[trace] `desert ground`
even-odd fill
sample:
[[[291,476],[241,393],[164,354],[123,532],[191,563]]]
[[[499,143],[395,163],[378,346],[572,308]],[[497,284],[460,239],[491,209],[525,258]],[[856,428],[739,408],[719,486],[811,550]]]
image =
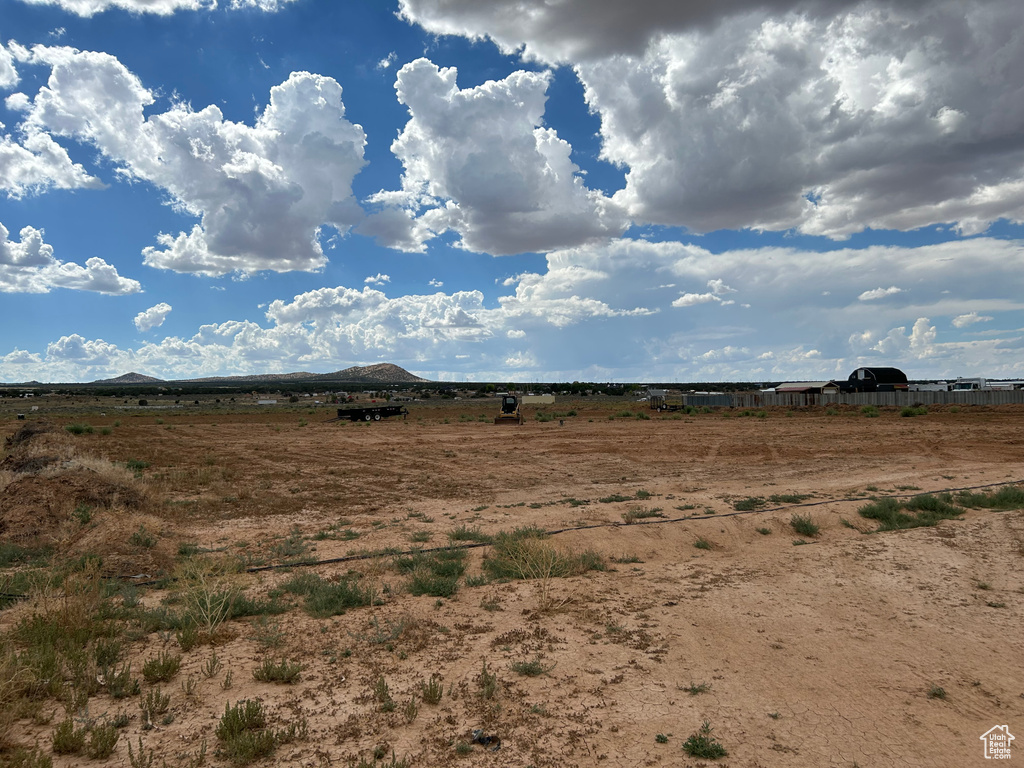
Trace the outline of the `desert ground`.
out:
[[[526,409],[522,426],[496,426],[494,400],[409,403],[410,416],[366,424],[330,420],[334,409],[237,403],[153,409],[115,401],[43,401],[38,408],[17,421],[18,402],[0,408],[0,437],[8,441],[0,468],[0,544],[53,551],[47,565],[17,562],[0,571],[7,592],[28,594],[0,611],[1,650],[17,659],[33,618],[95,611],[120,639],[117,663],[139,678],[147,661],[181,657],[180,669],[158,684],[143,680],[138,694],[114,699],[108,671],[89,661],[89,693],[73,696],[84,676],[67,666],[56,685],[13,697],[0,764],[49,757],[54,765],[242,765],[217,735],[227,707],[259,701],[270,730],[284,735],[254,764],[296,766],[840,766],[985,766],[982,735],[998,724],[1024,740],[1024,510],[970,508],[933,526],[882,532],[858,511],[877,500],[973,489],[986,494],[1024,481],[1024,407],[939,407],[912,418],[883,407],[875,418],[853,408],[658,414],[630,401],[586,398]],[[54,732],[69,717],[76,728],[118,721],[118,741],[108,758],[53,753]],[[173,618],[200,614],[195,595],[243,595],[255,608],[188,634]],[[318,583],[357,585],[370,603],[332,614],[315,608],[299,587],[318,577]],[[517,531],[541,529],[519,577],[495,574],[496,537]],[[431,593],[431,548],[467,547],[459,580]],[[85,556],[97,555],[55,587],[24,576]],[[704,723],[727,754],[712,760],[685,752]],[[154,690],[170,699],[160,716],[146,715],[143,701]],[[275,664],[293,671],[286,683],[253,678]],[[140,620],[142,608],[166,622]],[[560,576],[561,560],[579,565]]]

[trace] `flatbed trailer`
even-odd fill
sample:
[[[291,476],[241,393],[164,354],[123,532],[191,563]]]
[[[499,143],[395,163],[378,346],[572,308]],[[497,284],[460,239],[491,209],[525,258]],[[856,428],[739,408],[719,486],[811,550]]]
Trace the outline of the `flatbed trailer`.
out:
[[[683,399],[681,395],[670,396],[662,395],[654,395],[649,397],[649,403],[650,409],[658,411],[674,411],[684,409]]]
[[[385,405],[383,406],[376,406],[345,408],[338,408],[336,418],[328,421],[348,420],[353,421],[379,421],[383,418],[401,415],[405,417],[410,413],[405,406]]]

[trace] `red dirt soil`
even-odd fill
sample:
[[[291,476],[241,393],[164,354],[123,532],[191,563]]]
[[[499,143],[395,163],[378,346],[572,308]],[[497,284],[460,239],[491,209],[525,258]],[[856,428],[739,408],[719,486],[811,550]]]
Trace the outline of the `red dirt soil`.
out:
[[[386,558],[255,574],[246,581],[250,595],[261,596],[297,571],[339,578],[353,568],[382,593],[383,605],[316,620],[297,607],[283,616],[235,621],[215,649],[225,667],[210,680],[199,672],[214,650],[205,645],[186,653],[178,679],[196,681],[192,696],[171,682],[173,722],[143,732],[136,705],[99,696],[89,704],[92,717],[124,710],[133,716],[108,764],[128,765],[127,741],[177,765],[208,743],[207,761],[217,765],[215,729],[226,704],[259,697],[279,726],[305,717],[309,736],[281,747],[265,764],[316,767],[396,755],[410,765],[541,766],[963,766],[983,764],[982,733],[1003,723],[1024,742],[1024,511],[971,511],[932,527],[880,534],[856,512],[872,495],[906,495],[1024,481],[1024,407],[945,409],[910,419],[884,408],[880,418],[865,418],[855,409],[682,416],[615,416],[643,405],[580,400],[547,408],[564,414],[540,423],[528,407],[524,426],[494,426],[494,403],[470,401],[439,407],[410,405],[411,417],[366,425],[325,422],[331,411],[133,412],[87,419],[98,431],[74,438],[79,451],[119,462],[147,462],[136,483],[149,500],[144,519],[167,563],[183,541],[273,563],[302,541],[303,559],[330,559],[375,549],[444,546],[453,530],[490,533],[531,525],[560,532],[550,540],[569,551],[595,550],[608,558],[608,570],[568,578],[461,586],[454,598],[413,597]],[[251,672],[267,657],[302,662],[302,680],[292,685],[258,683]],[[729,756],[711,762],[687,756],[681,746],[707,720]],[[133,669],[163,650],[178,651],[173,637],[154,635],[132,646]],[[446,693],[436,707],[420,701],[414,718],[404,707],[433,674],[441,677]],[[17,474],[2,493],[7,506],[45,477]],[[48,745],[53,726],[19,722],[21,740]],[[806,495],[799,505],[777,501],[734,515],[737,501]],[[372,693],[382,675],[398,707],[382,713]],[[794,514],[807,515],[821,529],[815,537],[799,536],[789,524]],[[122,507],[110,513],[123,540],[138,523]],[[470,743],[474,728],[502,739],[499,752]],[[512,665],[537,659],[547,672],[535,677],[518,675]],[[500,685],[494,699],[480,696],[483,665]],[[103,549],[103,537],[81,535],[76,551]],[[469,573],[477,577],[484,548],[472,549]],[[6,627],[32,607],[5,610]],[[280,633],[282,645],[265,651],[270,630]],[[79,760],[54,755],[54,766],[77,765]]]

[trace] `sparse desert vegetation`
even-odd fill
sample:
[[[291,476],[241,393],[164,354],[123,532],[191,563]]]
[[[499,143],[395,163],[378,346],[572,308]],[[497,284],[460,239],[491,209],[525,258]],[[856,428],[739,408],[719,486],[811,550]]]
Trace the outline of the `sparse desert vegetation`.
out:
[[[1024,581],[1024,461],[1018,451],[1024,408],[928,409],[927,418],[904,419],[895,408],[860,411],[793,410],[672,414],[647,412],[640,403],[580,399],[516,427],[495,427],[477,402],[422,405],[405,422],[325,423],[331,411],[202,406],[159,412],[77,403],[22,422],[0,413],[0,765],[35,766],[434,765],[544,766],[734,764],[967,764],[978,759],[976,724],[1024,716],[1021,622]]]

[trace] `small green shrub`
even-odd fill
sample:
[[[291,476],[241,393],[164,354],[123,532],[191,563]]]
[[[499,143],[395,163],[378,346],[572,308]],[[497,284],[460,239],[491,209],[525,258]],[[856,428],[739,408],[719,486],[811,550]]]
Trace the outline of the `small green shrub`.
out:
[[[479,527],[472,527],[462,524],[448,533],[448,537],[450,541],[469,541],[483,543],[491,543],[493,537],[481,531]]]
[[[450,598],[457,593],[459,586],[459,578],[455,576],[439,576],[427,571],[420,571],[413,573],[407,585],[408,592],[415,596],[428,596]]]
[[[913,417],[927,415],[928,412],[926,407],[920,406],[909,406],[901,408],[900,417]]]
[[[637,505],[631,506],[622,516],[626,525],[631,524],[638,520],[654,518],[664,518],[665,516],[659,508],[649,508]]]
[[[765,505],[765,500],[760,497],[749,497],[744,499],[738,500],[733,503],[734,509],[737,511],[751,511],[759,508]]]
[[[179,671],[182,659],[181,655],[173,655],[162,650],[157,657],[146,660],[143,665],[142,673],[145,680],[150,684],[169,681]]]
[[[956,495],[955,500],[958,505],[974,509],[994,509],[1007,510],[1024,508],[1024,488],[1017,486],[1005,486],[996,491],[987,493],[983,492],[961,492]]]
[[[476,678],[480,688],[480,697],[486,700],[490,700],[495,698],[499,691],[499,683],[496,675],[488,671],[486,661],[484,661],[481,674]]]
[[[929,699],[939,699],[943,700],[947,698],[947,692],[940,686],[932,685],[926,694]]]
[[[940,520],[956,518],[963,514],[964,510],[953,505],[951,494],[931,495],[927,494],[900,501],[892,498],[879,499],[858,509],[858,514],[865,518],[879,521],[879,526],[875,531],[889,531],[936,525]]]
[[[140,688],[139,679],[131,676],[131,662],[119,668],[107,667],[102,667],[102,673],[107,685],[108,692],[115,699],[121,699],[139,694]]]
[[[811,537],[817,536],[820,530],[818,525],[814,523],[810,516],[796,514],[791,517],[790,524],[794,531],[801,535]]]
[[[73,719],[69,718],[60,723],[53,732],[52,741],[53,752],[60,755],[77,754],[81,752],[85,746],[87,734],[84,728],[76,729]]]
[[[196,626],[190,624],[187,626],[183,627],[175,633],[175,637],[181,650],[186,653],[194,649],[200,643],[200,632]]]
[[[692,757],[711,759],[717,759],[728,755],[726,749],[711,735],[712,731],[709,721],[705,720],[698,732],[692,734],[683,745],[684,751]]]
[[[215,732],[216,737],[222,741],[227,741],[240,735],[245,732],[260,730],[266,727],[266,716],[261,702],[253,700],[240,700],[233,706],[225,704],[225,712],[220,721]]]
[[[74,423],[65,426],[65,430],[74,435],[90,434],[94,431],[92,426],[86,424]]]
[[[81,525],[85,525],[92,521],[92,509],[90,506],[83,504],[79,504],[71,514]]]
[[[709,541],[702,537],[698,537],[694,543],[694,547],[699,549],[706,550],[713,550],[713,545]]]
[[[597,500],[601,503],[614,503],[628,501],[633,500],[634,497],[619,495],[621,494],[613,494],[605,497],[601,497]]]
[[[706,693],[712,688],[711,684],[704,682],[697,684],[692,683],[688,686],[680,688],[693,696]]]
[[[336,582],[325,581],[315,574],[299,574],[283,584],[282,590],[305,596],[304,608],[309,614],[317,618],[324,618],[345,613],[349,608],[369,606],[372,598],[370,589],[360,588],[356,580],[347,578]]]
[[[99,760],[105,759],[112,754],[117,743],[120,735],[116,727],[112,723],[93,727],[89,734],[88,741],[85,746],[85,752],[89,758]]]
[[[546,579],[578,575],[593,570],[603,571],[606,567],[602,556],[594,551],[569,552],[558,549],[548,542],[546,533],[536,528],[519,528],[510,533],[502,531],[496,536],[492,550],[485,557],[482,564],[484,570],[491,579]]]
[[[161,715],[167,713],[170,705],[170,696],[164,693],[158,688],[153,688],[148,691],[145,697],[140,697],[140,708],[144,724],[152,725],[156,715]]]
[[[444,688],[442,679],[439,675],[435,674],[431,676],[430,680],[421,684],[421,695],[425,703],[432,705],[438,704],[441,700]]]
[[[297,682],[301,679],[301,673],[303,668],[301,663],[284,660],[277,662],[270,659],[265,659],[262,664],[252,671],[253,677],[256,681],[290,684]]]
[[[811,497],[809,494],[774,494],[769,497],[768,501],[774,504],[798,504]]]
[[[383,712],[393,711],[395,707],[394,702],[391,696],[389,687],[384,677],[380,676],[375,683],[374,692],[374,699],[379,705]]]
[[[140,525],[139,529],[130,536],[128,541],[131,545],[142,548],[149,549],[155,546],[156,542],[155,536],[146,529],[145,526]]]
[[[762,535],[770,535],[772,532],[771,528],[765,527],[760,527],[755,530]]]
[[[877,406],[871,405],[865,405],[861,407],[860,412],[862,415],[868,418],[875,418],[879,416],[880,412]]]
[[[514,662],[510,663],[510,669],[517,674],[522,676],[533,677],[544,675],[551,671],[556,666],[553,664],[549,666],[543,664],[539,658],[528,661]]]
[[[226,705],[225,711],[215,732],[218,739],[221,743],[221,754],[233,764],[238,766],[250,764],[273,753],[278,745],[290,742],[307,734],[307,727],[305,721],[290,724],[285,730],[275,731],[267,729],[267,718],[260,701],[244,700],[237,702],[234,706]]]

